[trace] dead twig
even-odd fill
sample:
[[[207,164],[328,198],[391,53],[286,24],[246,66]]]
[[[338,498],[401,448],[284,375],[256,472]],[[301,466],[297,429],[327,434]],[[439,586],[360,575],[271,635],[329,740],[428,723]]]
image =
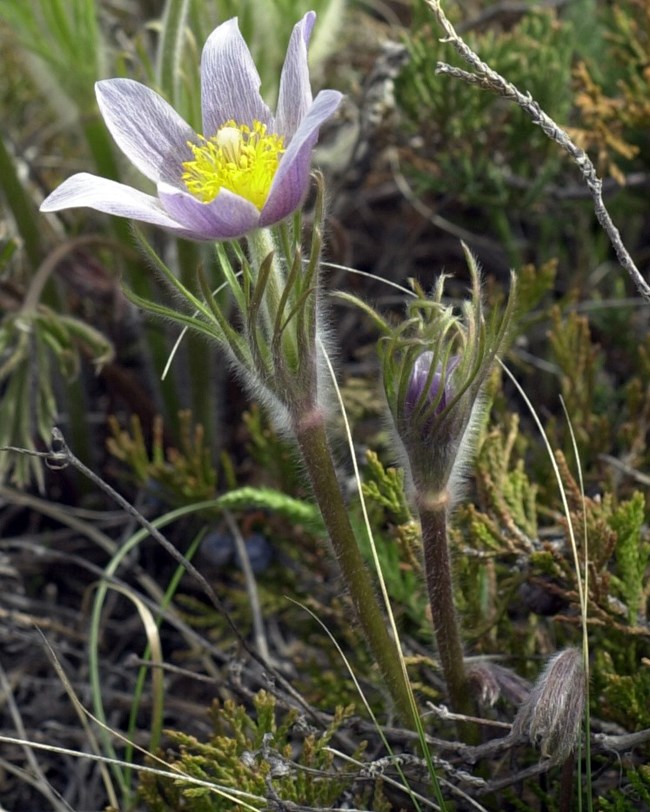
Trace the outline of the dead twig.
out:
[[[442,9],[439,0],[425,0],[447,36],[440,41],[450,43],[461,57],[471,66],[472,72],[466,71],[443,62],[437,62],[436,74],[451,76],[494,93],[518,105],[545,134],[567,152],[579,169],[591,194],[597,219],[609,238],[621,265],[631,278],[640,294],[650,303],[650,286],[644,279],[622,241],[619,231],[614,224],[604,203],[602,195],[602,183],[589,156],[571,140],[566,132],[547,115],[529,93],[524,93],[488,66],[458,35]]]
[[[624,752],[632,749],[650,741],[650,728],[635,732],[616,735],[609,735],[602,733],[594,734],[592,738],[595,745],[606,751]]]

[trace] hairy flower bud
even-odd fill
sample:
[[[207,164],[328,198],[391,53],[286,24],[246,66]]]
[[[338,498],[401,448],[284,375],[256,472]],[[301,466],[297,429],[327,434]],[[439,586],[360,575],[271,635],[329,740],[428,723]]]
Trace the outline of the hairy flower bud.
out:
[[[582,654],[578,649],[569,648],[554,656],[549,662],[526,700],[522,703],[513,724],[512,733],[516,736],[526,735],[534,745],[539,746],[542,757],[561,763],[571,754],[579,738],[581,721],[583,716],[586,697],[585,675]]]
[[[514,308],[515,278],[511,284],[511,294],[504,310],[494,310],[487,319],[483,307],[479,268],[469,250],[464,246],[472,283],[471,297],[457,309],[444,301],[444,275],[439,278],[432,295],[428,296],[414,283],[416,296],[408,305],[407,319],[395,329],[388,329],[378,348],[382,359],[385,391],[397,434],[405,456],[405,466],[417,497],[426,501],[454,501],[465,462],[471,454],[473,430],[481,401],[480,392],[498,354],[504,349]]]

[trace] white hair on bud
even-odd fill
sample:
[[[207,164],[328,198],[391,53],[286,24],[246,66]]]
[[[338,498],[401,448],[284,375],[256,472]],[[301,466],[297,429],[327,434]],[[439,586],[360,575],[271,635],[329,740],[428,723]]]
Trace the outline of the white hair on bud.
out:
[[[472,406],[467,426],[460,440],[447,486],[449,498],[449,505],[451,510],[464,497],[468,473],[476,453],[476,446],[480,432],[480,426],[486,404],[485,398],[479,392]]]

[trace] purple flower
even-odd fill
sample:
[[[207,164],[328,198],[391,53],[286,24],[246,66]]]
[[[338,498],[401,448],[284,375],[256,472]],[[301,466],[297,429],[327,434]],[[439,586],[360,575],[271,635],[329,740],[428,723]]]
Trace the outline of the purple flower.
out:
[[[261,98],[259,76],[235,17],[216,28],[204,46],[201,63],[202,135],[197,134],[157,93],[135,81],[121,78],[97,82],[96,93],[100,111],[116,143],[135,166],[156,185],[156,197],[114,181],[82,172],[67,179],[41,204],[42,212],[85,206],[104,212],[158,225],[182,237],[198,240],[223,240],[237,238],[258,227],[269,226],[285,218],[300,205],[308,189],[311,157],[322,123],[334,113],[343,97],[337,91],[323,90],[312,100],[307,60],[307,49],[316,14],[309,11],[293,29],[281,75],[277,108],[275,117]]]
[[[417,408],[419,400],[427,383],[434,357],[434,353],[430,351],[423,351],[416,359],[413,365],[407,388],[404,405],[405,416],[409,418],[413,415]],[[446,408],[450,391],[450,380],[453,372],[460,362],[459,356],[451,356],[448,361],[444,375],[445,380],[444,389],[440,392],[443,379],[442,363],[438,363],[437,368],[431,379],[429,390],[421,408],[427,409],[430,404],[436,403],[432,416],[439,416]]]

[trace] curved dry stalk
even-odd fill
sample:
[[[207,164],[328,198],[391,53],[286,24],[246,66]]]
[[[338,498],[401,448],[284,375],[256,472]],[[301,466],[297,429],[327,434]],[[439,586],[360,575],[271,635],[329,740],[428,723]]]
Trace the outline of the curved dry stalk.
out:
[[[609,238],[621,265],[631,278],[638,291],[646,301],[650,302],[650,286],[644,279],[622,241],[619,231],[613,222],[602,198],[602,180],[598,176],[595,168],[587,153],[576,145],[562,128],[545,113],[529,93],[523,93],[514,85],[488,66],[459,36],[443,11],[439,0],[425,0],[447,36],[440,41],[450,43],[461,57],[471,66],[472,73],[442,62],[437,62],[436,74],[448,75],[490,91],[518,105],[545,134],[567,152],[579,169],[592,197],[596,218]]]

